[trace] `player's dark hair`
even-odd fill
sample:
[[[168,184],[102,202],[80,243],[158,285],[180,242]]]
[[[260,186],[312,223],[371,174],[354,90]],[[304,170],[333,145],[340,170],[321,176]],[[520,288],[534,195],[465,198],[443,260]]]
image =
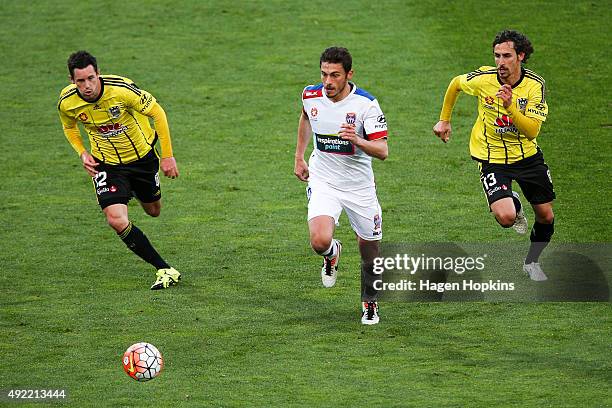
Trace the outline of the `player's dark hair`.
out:
[[[320,67],[323,62],[332,63],[341,63],[346,73],[350,71],[352,67],[352,57],[350,53],[346,48],[333,46],[328,48],[321,54],[320,61]]]
[[[67,62],[68,69],[70,74],[71,78],[74,78],[74,69],[81,69],[85,68],[91,64],[97,73],[98,69],[96,58],[88,52],[83,50],[80,50],[70,55]]]
[[[524,55],[523,63],[526,63],[530,55],[533,53],[534,49],[529,39],[523,34],[517,31],[513,30],[503,30],[497,34],[493,42],[493,48],[498,44],[500,44],[509,41],[513,42],[517,55],[522,52]]]

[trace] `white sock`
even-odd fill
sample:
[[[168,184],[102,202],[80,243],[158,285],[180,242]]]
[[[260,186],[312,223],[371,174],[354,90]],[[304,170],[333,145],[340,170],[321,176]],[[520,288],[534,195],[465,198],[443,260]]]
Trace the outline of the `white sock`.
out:
[[[334,239],[332,239],[330,246],[322,255],[328,258],[332,258],[336,257],[338,252],[338,248],[337,241]]]

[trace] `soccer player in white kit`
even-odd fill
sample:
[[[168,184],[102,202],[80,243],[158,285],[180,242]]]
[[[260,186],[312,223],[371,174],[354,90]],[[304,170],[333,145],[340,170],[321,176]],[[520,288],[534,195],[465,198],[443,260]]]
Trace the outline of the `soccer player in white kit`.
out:
[[[330,47],[323,52],[320,59],[321,84],[306,87],[302,93],[303,109],[299,122],[294,172],[300,181],[308,182],[308,222],[311,246],[315,252],[324,258],[321,274],[322,282],[325,287],[335,286],[342,244],[332,237],[342,211],[346,211],[351,225],[356,234],[361,257],[362,297],[362,324],[375,324],[379,322],[377,292],[372,285],[374,280],[373,267],[374,258],[379,256],[379,242],[382,237],[382,212],[377,198],[373,172],[371,164],[372,156],[384,161],[388,155],[386,119],[376,99],[350,81],[353,75],[351,55],[346,48]],[[314,136],[313,151],[307,164],[303,156],[312,136]]]

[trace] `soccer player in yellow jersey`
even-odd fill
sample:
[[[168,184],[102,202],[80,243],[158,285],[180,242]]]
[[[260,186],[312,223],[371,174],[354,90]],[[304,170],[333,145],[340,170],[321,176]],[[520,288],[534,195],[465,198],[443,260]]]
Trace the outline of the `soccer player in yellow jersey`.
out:
[[[531,43],[526,36],[516,31],[506,30],[497,34],[493,42],[493,51],[496,67],[484,66],[472,72],[455,77],[451,82],[446,93],[440,119],[432,130],[445,144],[451,136],[451,114],[459,93],[463,92],[478,97],[478,115],[470,136],[470,152],[473,159],[479,162],[480,177],[491,211],[500,225],[505,228],[513,227],[519,233],[526,233],[528,229],[527,220],[517,193],[512,190],[512,181],[516,180],[535,213],[535,219],[530,237],[531,243],[523,268],[532,280],[541,281],[547,279],[538,262],[540,254],[550,241],[554,231],[554,217],[552,205],[555,195],[549,169],[544,160],[543,155],[536,141],[541,125],[547,119],[548,109],[545,97],[545,82],[541,77],[523,66],[533,51]]]
[[[108,223],[132,251],[157,269],[157,278],[151,289],[162,289],[177,283],[181,276],[179,272],[166,263],[154,248],[143,232],[129,221],[127,204],[133,195],[139,200],[145,212],[152,217],[159,217],[161,209],[161,194],[158,170],[160,166],[165,176],[175,178],[180,175],[173,155],[169,130],[165,112],[150,93],[138,88],[130,79],[117,76],[100,75],[95,57],[85,51],[77,51],[68,58],[68,68],[72,84],[62,90],[58,105],[59,115],[66,137],[81,159],[84,168],[92,178],[98,201]],[[91,153],[84,146],[77,123],[81,123],[89,137]],[[154,147],[158,137],[162,148],[161,163]],[[148,117],[153,118],[155,130],[151,128]]]

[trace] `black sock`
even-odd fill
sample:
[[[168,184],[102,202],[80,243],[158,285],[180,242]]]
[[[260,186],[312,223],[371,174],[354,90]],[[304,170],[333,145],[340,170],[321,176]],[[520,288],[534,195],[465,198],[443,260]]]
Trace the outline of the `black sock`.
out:
[[[522,205],[519,199],[513,195],[512,197],[514,204],[516,213],[518,214],[520,211],[522,207]]]
[[[533,263],[534,262],[538,262],[539,257],[542,252],[546,247],[550,241],[554,232],[554,221],[550,224],[543,224],[536,221],[533,226],[530,237],[531,243],[527,256],[525,260],[525,264]]]
[[[120,233],[117,233],[120,237],[130,250],[131,250],[145,261],[152,265],[157,269],[164,269],[170,267],[161,257],[153,247],[143,232],[130,222],[128,226]]]
[[[375,281],[382,278],[380,275],[376,275],[373,270],[374,266],[374,262],[366,263],[362,262],[361,268],[362,302],[373,302],[377,301],[378,291],[375,289],[374,284]]]

